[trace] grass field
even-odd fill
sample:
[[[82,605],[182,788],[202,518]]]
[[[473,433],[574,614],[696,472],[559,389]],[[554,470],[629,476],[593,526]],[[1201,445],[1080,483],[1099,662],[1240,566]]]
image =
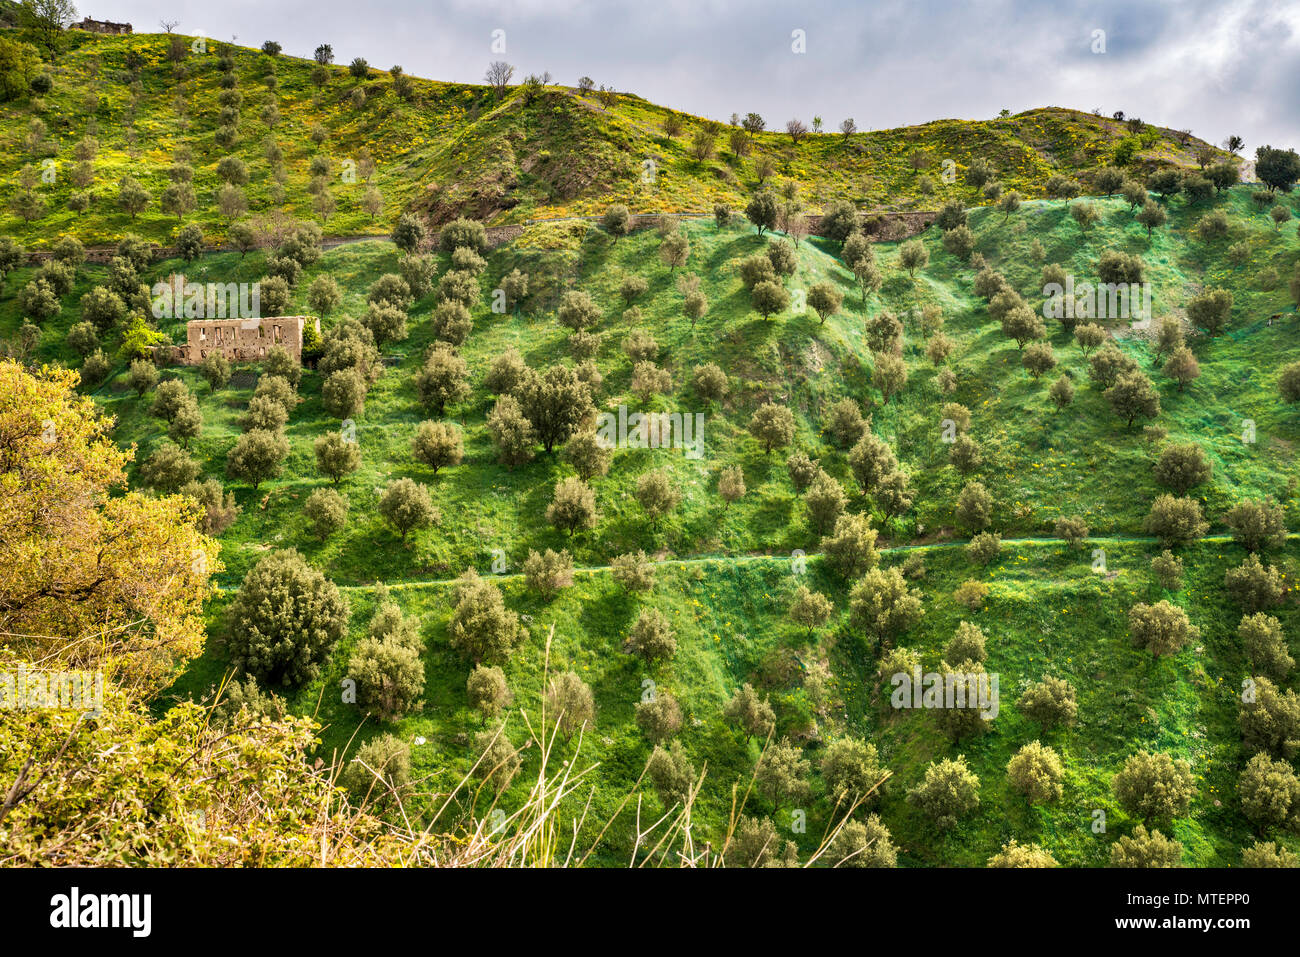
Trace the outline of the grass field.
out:
[[[312,81],[313,61],[185,37],[179,63],[168,58],[171,37],[161,35],[105,36],[70,33],[69,48],[52,66],[53,91],[0,104],[0,231],[34,247],[49,246],[61,235],[74,235],[88,243],[112,243],[128,230],[166,244],[180,221],[159,206],[172,164],[188,156],[197,206],[184,219],[202,226],[208,243],[225,243],[231,219],[217,210],[218,160],[231,155],[246,163],[248,216],[314,216],[311,163],[323,159],[325,184],[336,206],[322,221],[329,235],[382,234],[403,208],[427,212],[437,225],[459,214],[499,223],[598,213],[620,200],[638,211],[710,211],[717,201],[740,207],[763,179],[756,161],[770,160],[775,175],[798,182],[809,210],[845,198],[866,209],[936,209],[953,197],[971,205],[984,201],[961,174],[977,156],[990,164],[1005,187],[1036,198],[1056,172],[1079,177],[1108,162],[1130,131],[1121,121],[1053,106],[995,119],[945,119],[915,127],[855,133],[848,138],[828,131],[793,142],[777,125],[751,136],[741,155],[729,145],[730,126],[722,125],[711,153],[699,159],[692,150],[692,137],[710,121],[655,105],[626,90],[608,101],[572,86],[548,85],[534,93],[515,85],[498,97],[489,87],[405,77],[406,95],[383,67],[357,79],[342,65],[331,65],[322,87]],[[1224,157],[1206,142],[1151,125],[1132,161],[1134,173],[1194,163],[1199,149]],[[147,209],[133,217],[118,207],[119,183],[131,175],[152,195]],[[40,215],[27,220],[12,205],[24,193],[20,174],[28,166],[37,180],[32,191],[41,203]],[[76,182],[77,146],[87,136],[96,142],[88,183]],[[372,217],[363,206],[368,184],[381,190],[383,211]],[[87,210],[74,213],[68,198],[83,191],[91,196]],[[233,89],[222,88],[221,57],[229,56]],[[683,130],[670,138],[663,129],[670,116]],[[223,125],[236,131],[229,142],[217,142]],[[374,160],[374,173],[367,178],[364,158]],[[266,149],[270,139],[280,152],[278,161]]]
[[[410,337],[386,350],[391,360],[356,422],[363,466],[339,485],[352,503],[347,527],[323,544],[311,537],[301,508],[310,491],[329,483],[314,467],[312,440],[340,426],[321,406],[319,376],[307,373],[287,429],[291,451],[280,478],[253,489],[230,482],[243,512],[222,538],[221,593],[211,602],[210,642],[161,702],[203,694],[228,671],[221,610],[249,568],[272,548],[297,547],[351,598],[352,627],[319,678],[289,695],[294,712],[319,715],[327,759],[384,730],[413,742],[414,771],[433,792],[448,793],[472,765],[470,740],[481,724],[466,704],[467,661],[447,644],[452,581],[470,567],[488,576],[496,554],[509,566],[497,580],[531,635],[505,668],[517,705],[535,719],[546,673],[572,669],[593,687],[598,712],[575,763],[595,762],[584,834],[591,841],[636,783],[650,751],[631,718],[648,678],[680,699],[687,719],[680,738],[697,769],[708,768],[695,822],[714,839],[724,835],[736,784],[743,794],[760,749],[722,721],[722,705],[744,681],[770,694],[780,735],[803,741],[814,763],[824,743],[846,733],[873,741],[893,776],[877,805],[908,865],[981,865],[1010,837],[1044,844],[1063,865],[1101,865],[1130,823],[1113,799],[1110,777],[1139,748],[1167,750],[1192,762],[1199,796],[1173,829],[1188,865],[1233,865],[1252,836],[1234,791],[1244,757],[1236,727],[1236,694],[1248,668],[1234,631],[1241,611],[1224,596],[1223,574],[1246,554],[1225,532],[1222,514],[1240,499],[1274,495],[1298,529],[1293,461],[1300,416],[1276,394],[1278,370],[1300,358],[1297,318],[1285,284],[1300,247],[1294,228],[1275,231],[1241,186],[1214,202],[1230,214],[1231,236],[1206,244],[1191,231],[1202,210],[1171,200],[1169,225],[1148,238],[1121,200],[1095,199],[1103,220],[1083,234],[1062,202],[1032,201],[1008,219],[991,209],[971,212],[978,250],[1036,307],[1044,262],[1092,280],[1103,249],[1140,253],[1155,289],[1155,316],[1178,315],[1201,288],[1221,285],[1235,294],[1231,324],[1221,337],[1191,336],[1203,375],[1182,392],[1157,370],[1144,334],[1117,322],[1110,331],[1157,383],[1168,441],[1195,441],[1211,455],[1214,479],[1197,491],[1211,524],[1210,538],[1183,551],[1188,573],[1179,593],[1164,595],[1148,568],[1159,547],[1142,533],[1142,520],[1158,491],[1151,469],[1158,446],[1117,418],[1091,383],[1080,349],[1049,319],[1059,369],[1034,381],[971,287],[972,270],[943,251],[937,228],[922,236],[932,258],[913,280],[899,268],[893,243],[875,247],[887,281],[865,304],[831,241],[802,242],[790,290],[828,279],[845,291],[844,310],[822,324],[811,310],[762,319],[751,309],[736,263],[768,242],[751,228],[688,220],[683,226],[710,309],[693,329],[651,229],[616,242],[589,225],[540,225],[490,255],[482,302],[511,268],[530,273],[531,297],[516,316],[475,308],[475,330],[461,351],[472,371],[473,395],[446,413],[465,433],[465,461],[434,475],[410,455],[420,410],[412,380],[431,341],[433,294],[411,307]],[[534,368],[566,359],[565,333],[552,316],[561,291],[581,287],[602,305],[599,408],[646,409],[631,392],[619,282],[633,272],[649,280],[639,324],[653,333],[675,386],[648,407],[705,413],[704,454],[696,460],[672,450],[616,451],[609,475],[594,480],[600,519],[596,530],[569,537],[547,525],[544,511],[568,465],[547,454],[512,471],[497,464],[485,420],[492,403],[480,380],[492,358],[513,344]],[[987,670],[1000,674],[1002,710],[986,734],[951,745],[928,714],[892,711],[876,680],[878,653],[848,621],[848,583],[822,565],[817,536],[783,466],[788,449],[766,455],[746,429],[751,411],[768,398],[795,411],[797,446],[845,484],[851,511],[867,511],[881,530],[885,565],[922,554],[925,618],[898,641],[934,669],[959,620],[974,620],[989,635]],[[371,617],[377,581],[420,623],[427,686],[422,709],[387,728],[339,699],[350,651]],[[1013,704],[1024,686],[1048,673],[1068,679],[1079,691],[1078,725],[1045,734],[1067,767],[1062,799],[1031,806],[1005,783],[1008,757],[1041,733]],[[846,395],[859,401],[913,478],[915,505],[892,521],[855,488],[845,455],[822,430],[826,409]],[[949,400],[966,404],[989,463],[976,474],[997,501],[993,527],[1005,537],[1000,558],[985,569],[967,558],[952,510],[963,480],[947,462],[938,411]],[[982,782],[980,809],[940,836],[904,798],[932,759],[962,753]],[[190,367],[174,369],[199,397],[205,426],[191,448],[207,476],[220,477],[257,375],[250,367],[214,394]],[[307,312],[303,295],[312,275],[330,273],[346,292],[337,316],[362,313],[369,284],[397,267],[397,249],[380,239],[333,248],[303,275],[288,313]],[[1131,645],[1126,620],[1132,603],[1167,597],[1185,609],[1202,636],[1178,655],[1157,659]],[[908,385],[888,406],[873,388],[862,322],[886,307],[905,320]],[[374,513],[377,492],[404,475],[430,485],[442,520],[402,542]],[[118,371],[93,394],[117,423],[115,438],[145,457],[164,432]],[[621,648],[641,606],[661,609],[677,631],[677,656],[650,669]],[[529,550],[569,548],[578,570],[574,584],[548,604],[525,589],[519,569]],[[796,549],[808,553],[807,581],[835,603],[833,619],[811,636],[787,620]],[[913,312],[932,303],[943,308],[959,385],[951,396],[941,394]],[[790,831],[793,810],[752,794],[745,812],[772,816],[780,833],[811,852],[832,816],[817,774],[805,834]],[[63,338],[103,269],[86,265],[37,351],[41,360],[72,362]],[[652,467],[669,469],[683,503],[656,527],[634,501],[636,478]],[[629,598],[608,573],[611,558],[641,548],[658,559],[654,591]],[[193,280],[256,281],[265,261],[257,253],[208,255],[187,270]],[[636,803],[622,810],[599,844],[600,861],[625,862],[634,840]],[[715,361],[729,374],[730,394],[720,404],[703,403],[688,386],[692,368]],[[17,270],[0,293],[0,334],[11,336],[22,319],[13,298],[32,271]],[[1084,515],[1093,537],[1077,550],[1052,537],[1056,517]],[[748,492],[728,508],[717,494],[718,472],[741,466]],[[1064,372],[1076,381],[1075,403],[1058,412],[1046,398],[1051,379]],[[983,608],[968,612],[951,593],[972,577],[990,586]],[[1277,614],[1295,646],[1300,617],[1290,593]],[[1294,543],[1271,555],[1295,589]],[[814,699],[806,679],[827,665],[830,694]],[[523,773],[503,799],[507,807],[528,788],[529,752]],[[642,821],[659,814],[657,797],[645,786]],[[506,724],[516,745],[528,737],[518,712]],[[1245,242],[1250,257],[1234,268],[1224,251]],[[1095,810],[1106,811],[1106,833],[1092,832]],[[1105,573],[1094,572],[1095,549],[1105,550]],[[1254,421],[1256,442],[1242,442],[1245,421]],[[150,281],[184,266],[164,261]],[[181,342],[183,322],[161,327]]]

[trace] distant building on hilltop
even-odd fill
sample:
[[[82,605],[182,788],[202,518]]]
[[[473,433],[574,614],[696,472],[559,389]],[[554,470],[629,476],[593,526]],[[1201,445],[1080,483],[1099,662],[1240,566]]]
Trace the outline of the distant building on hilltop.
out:
[[[98,21],[87,16],[81,21],[70,24],[68,29],[73,29],[102,34],[132,34],[133,30],[132,25],[128,23],[117,23],[106,21]]]
[[[320,332],[319,318],[306,316],[288,316],[245,319],[198,319],[187,322],[187,344],[183,347],[175,347],[175,358],[186,364],[198,364],[215,351],[231,361],[256,361],[264,358],[271,347],[280,345],[297,361],[301,362],[304,335],[309,323],[316,334]]]

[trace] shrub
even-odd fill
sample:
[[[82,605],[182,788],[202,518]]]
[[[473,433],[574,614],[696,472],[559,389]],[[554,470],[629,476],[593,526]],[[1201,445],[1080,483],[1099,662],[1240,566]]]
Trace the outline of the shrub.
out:
[[[676,651],[677,643],[668,619],[656,609],[646,609],[641,612],[630,632],[626,645],[626,650],[639,656],[648,664],[654,661],[671,658]]]
[[[383,519],[397,531],[404,542],[411,531],[437,524],[440,520],[439,512],[433,504],[428,489],[408,478],[402,478],[390,484],[379,499],[378,510]]]
[[[991,495],[980,482],[968,482],[961,488],[955,508],[955,516],[960,523],[972,531],[978,531],[987,527],[992,519],[993,500]]]
[[[344,768],[340,776],[340,782],[358,803],[382,803],[390,798],[402,796],[410,788],[411,774],[409,747],[401,740],[390,734],[384,734],[373,739],[360,747],[356,755]]]
[[[568,551],[563,548],[559,553],[547,548],[543,554],[531,549],[523,565],[524,583],[529,589],[538,593],[546,600],[550,600],[561,590],[573,584],[573,560]]]
[[[920,592],[909,589],[900,571],[896,568],[883,569],[873,568],[866,573],[849,593],[850,621],[878,643],[893,639],[920,621],[924,614]]]
[[[766,792],[773,804],[778,807],[787,799],[798,803],[806,802],[810,794],[810,787],[806,778],[811,765],[803,756],[803,750],[785,738],[770,744],[763,750],[755,767],[754,780],[755,786]]]
[[[751,291],[751,304],[755,311],[765,319],[769,318],[782,312],[789,306],[790,298],[788,292],[780,285],[774,281],[765,280],[756,284]]]
[[[99,338],[94,323],[83,321],[72,326],[64,339],[67,346],[84,357],[89,355],[99,349]]]
[[[1063,516],[1055,520],[1054,531],[1056,537],[1063,539],[1069,547],[1074,548],[1084,542],[1088,536],[1089,529],[1084,519],[1079,516],[1067,517]]]
[[[1017,790],[1025,794],[1030,803],[1043,803],[1058,800],[1062,793],[1061,779],[1063,775],[1062,761],[1056,751],[1038,741],[1034,741],[1020,748],[1007,764],[1008,782]]]
[[[348,667],[349,676],[357,682],[359,704],[384,720],[391,721],[396,720],[412,710],[420,700],[425,686],[425,670],[416,646],[393,637],[367,637],[359,641],[352,654]]]
[[[638,502],[652,522],[657,525],[662,518],[678,506],[682,497],[666,470],[654,470],[640,475],[637,480],[635,496]]]
[[[821,531],[833,526],[832,534],[822,543],[829,564],[844,577],[853,577],[874,566],[878,559],[875,545],[877,534],[865,515],[841,515],[846,500],[842,489],[837,481],[822,473],[805,495],[810,515],[816,528]]]
[[[201,516],[198,525],[199,530],[208,535],[220,535],[234,523],[241,509],[235,502],[233,494],[224,492],[220,482],[215,479],[209,479],[201,482],[196,480],[188,483],[180,489],[181,494],[193,499],[201,509]]]
[[[80,371],[81,380],[84,385],[93,385],[102,382],[111,370],[111,365],[102,350],[96,350],[87,356]]]
[[[701,398],[707,401],[719,401],[727,395],[728,386],[727,377],[724,371],[714,363],[708,363],[696,367],[692,377],[692,387]]]
[[[1280,602],[1285,592],[1284,579],[1276,567],[1263,564],[1256,555],[1250,554],[1238,568],[1229,569],[1225,574],[1224,582],[1227,593],[1250,614],[1275,606]]]
[[[199,368],[200,375],[208,382],[211,391],[215,391],[227,384],[231,376],[231,366],[224,356],[214,351],[205,357]]]
[[[821,769],[827,792],[827,797],[837,806],[847,810],[850,806],[869,807],[879,795],[879,790],[886,772],[874,745],[849,737],[840,737],[827,746],[821,761]]]
[[[963,621],[958,624],[957,630],[945,645],[943,652],[944,660],[953,662],[974,661],[982,662],[987,658],[986,641],[983,631],[977,626],[969,622]]]
[[[1117,801],[1128,814],[1141,819],[1143,823],[1162,822],[1187,814],[1196,790],[1188,761],[1174,759],[1168,754],[1142,751],[1127,759],[1123,767],[1115,776],[1112,783]]]
[[[391,237],[393,242],[399,249],[408,254],[417,252],[424,244],[426,237],[426,230],[422,221],[415,214],[405,213],[400,217]],[[450,251],[444,247],[445,251]]]
[[[1186,306],[1188,321],[1203,329],[1212,337],[1217,336],[1227,324],[1233,304],[1233,297],[1230,291],[1214,288],[1208,290],[1189,301]]]
[[[1235,506],[1225,515],[1225,522],[1233,529],[1233,538],[1253,553],[1263,547],[1279,547],[1285,543],[1287,532],[1282,508],[1269,497],[1262,500],[1246,500]]]
[[[743,471],[739,465],[723,469],[719,476],[718,485],[718,494],[728,506],[743,497],[746,491]]]
[[[495,584],[480,577],[471,569],[463,575],[457,583],[453,596],[453,609],[449,625],[449,639],[452,647],[469,656],[476,664],[481,662],[496,663],[508,658],[525,636],[516,614],[506,608],[502,594]]]
[[[230,606],[228,644],[234,666],[255,676],[264,685],[297,686],[316,678],[325,659],[346,630],[349,611],[347,602],[336,587],[292,549],[272,552],[260,559],[248,573]]]
[[[778,860],[775,848],[779,845],[775,828],[770,819],[742,816],[738,820],[729,845],[724,848],[727,866],[751,868],[763,867]]]
[[[474,754],[480,755],[475,763],[473,775],[476,779],[491,786],[499,794],[507,788],[522,766],[518,750],[513,747],[503,728],[495,730],[484,730],[475,734],[473,741]]]
[[[497,400],[487,419],[487,424],[497,451],[499,461],[511,469],[533,459],[538,438],[529,420],[524,416],[519,402],[512,395],[502,395]]]
[[[227,457],[227,474],[233,478],[251,483],[256,492],[262,482],[277,477],[280,473],[283,461],[288,456],[288,443],[282,432],[255,428],[246,432],[239,438]]]
[[[1130,428],[1138,417],[1153,418],[1160,413],[1160,401],[1158,393],[1150,379],[1142,372],[1122,372],[1116,378],[1113,384],[1103,393],[1114,411]]]
[[[528,370],[521,355],[514,346],[510,346],[505,351],[498,354],[491,361],[484,383],[489,392],[499,395],[511,394],[523,380]]]
[[[1164,546],[1175,546],[1192,542],[1202,537],[1208,529],[1208,524],[1203,518],[1199,503],[1193,499],[1165,494],[1157,497],[1144,521],[1144,531],[1159,538]]]
[[[421,404],[438,416],[442,415],[447,404],[456,402],[469,395],[468,367],[464,359],[458,355],[453,347],[443,342],[437,342],[428,352],[423,367],[416,380],[416,391]]]
[[[677,734],[682,725],[683,719],[681,708],[675,697],[668,693],[659,691],[652,698],[637,703],[635,710],[635,720],[638,727],[650,742],[656,745],[660,745]]]
[[[892,450],[885,441],[869,431],[851,449],[848,456],[848,465],[863,492],[870,493],[877,488],[886,476],[898,470],[898,462]]]
[[[470,707],[479,712],[484,721],[490,720],[512,701],[512,695],[508,688],[504,673],[499,667],[476,664],[467,680],[467,699]]]
[[[991,868],[1052,868],[1058,866],[1058,862],[1047,850],[1036,844],[1020,844],[1013,838],[1002,846],[1001,850],[989,859],[987,866]]]
[[[787,459],[786,468],[796,491],[804,491],[823,473],[816,460],[810,458],[802,452],[795,452]]]
[[[337,283],[330,275],[320,275],[314,279],[308,289],[307,296],[307,302],[310,308],[322,315],[327,315],[341,304],[341,292]]]
[[[808,629],[809,638],[811,637],[814,629],[825,624],[833,611],[833,604],[825,595],[811,590],[804,585],[799,585],[793,597],[788,612],[792,622]]]
[[[547,507],[546,516],[548,522],[571,535],[576,531],[594,528],[598,518],[596,509],[594,492],[587,484],[577,477],[569,477],[556,484],[552,503]]]
[[[567,740],[577,731],[593,723],[595,713],[594,698],[590,686],[572,671],[553,676],[547,687],[545,695],[547,711],[556,724],[560,734]]]
[[[1300,400],[1300,362],[1289,364],[1283,368],[1279,378],[1279,393],[1286,402],[1293,403]],[[1298,282],[1295,289],[1300,290],[1300,282]],[[1297,294],[1297,299],[1300,300],[1300,294]]]
[[[655,578],[653,565],[644,551],[619,555],[611,562],[611,577],[630,593],[647,592],[653,588]]]
[[[1135,645],[1150,650],[1156,659],[1163,655],[1175,653],[1200,636],[1200,630],[1190,623],[1184,610],[1162,599],[1153,605],[1138,603],[1129,610],[1129,625]]]
[[[1300,751],[1300,699],[1294,691],[1280,689],[1267,677],[1255,676],[1245,687],[1239,707],[1239,721],[1244,746],[1250,751],[1261,751],[1290,760]]]
[[[665,809],[680,803],[685,804],[696,781],[696,773],[686,756],[680,742],[673,741],[667,749],[656,745],[646,766],[647,775]]]
[[[170,441],[160,441],[147,459],[142,462],[140,468],[141,477],[145,484],[152,488],[166,492],[175,492],[188,483],[196,479],[201,470],[200,465],[175,444]]]
[[[941,759],[930,764],[927,768],[922,782],[907,792],[907,800],[933,820],[937,828],[945,830],[953,826],[958,818],[972,811],[979,803],[979,780],[968,767],[963,756],[959,755],[956,759]]]
[[[990,564],[999,557],[1001,549],[1001,535],[983,532],[972,538],[966,547],[966,552],[969,558],[975,563],[986,566]]]
[[[252,398],[240,423],[246,430],[257,429],[276,432],[283,428],[288,419],[289,414],[285,407],[269,396],[263,395]]]
[[[580,479],[588,483],[592,478],[606,474],[612,460],[612,450],[604,446],[596,432],[583,432],[573,436],[566,442],[561,455],[566,462],[572,466]]]
[[[1239,624],[1237,633],[1254,674],[1263,674],[1282,682],[1294,667],[1295,662],[1291,655],[1279,620],[1272,616],[1261,613],[1245,614]]]
[[[1179,866],[1182,853],[1182,844],[1165,836],[1158,830],[1148,831],[1144,825],[1138,824],[1131,836],[1120,837],[1111,848],[1111,866],[1122,868],[1171,868]]]
[[[340,419],[347,419],[355,417],[363,411],[368,388],[365,379],[356,368],[345,368],[329,373],[326,377],[321,391],[322,405],[328,413]]]
[[[1243,812],[1247,818],[1261,828],[1280,828],[1295,832],[1300,831],[1300,781],[1291,765],[1284,761],[1274,761],[1265,754],[1256,754],[1248,762],[1240,777],[1238,788]]]
[[[1295,868],[1300,866],[1300,857],[1276,842],[1257,841],[1242,851],[1242,865],[1247,868]]]
[[[463,448],[461,432],[454,424],[448,423],[426,421],[421,423],[413,440],[413,455],[416,460],[432,468],[435,476],[441,467],[458,465],[463,457]]]
[[[1044,676],[1042,680],[1028,686],[1017,701],[1017,707],[1026,717],[1040,725],[1044,732],[1052,725],[1070,725],[1074,723],[1077,713],[1077,696],[1075,688],[1068,681],[1050,676]]]
[[[323,540],[345,526],[348,512],[348,499],[333,489],[315,489],[304,504],[304,512],[316,536]]]
[[[859,405],[854,399],[846,398],[832,406],[826,418],[825,430],[829,432],[839,447],[850,447],[860,441],[870,428],[870,424],[862,415]]]
[[[359,445],[355,442],[345,439],[342,434],[332,432],[317,438],[314,443],[314,452],[318,469],[336,485],[343,477],[356,471],[361,459]]]
[[[771,733],[775,725],[775,714],[766,697],[761,698],[751,685],[746,683],[734,693],[723,709],[724,718],[744,732],[747,741],[756,736],[762,738]]]
[[[1182,587],[1183,561],[1166,548],[1159,557],[1158,555],[1151,563],[1152,570],[1162,588],[1171,591],[1177,591]]]
[[[485,229],[482,223],[464,218],[459,218],[444,225],[439,234],[439,246],[442,251],[450,253],[461,247],[467,247],[482,255],[488,248]]]
[[[988,593],[988,587],[986,583],[968,579],[955,589],[953,593],[953,600],[973,611],[977,610],[983,606]]]
[[[134,390],[138,396],[142,396],[156,385],[159,379],[157,368],[150,360],[136,359],[130,363],[127,378],[128,386]]]
[[[1209,480],[1212,473],[1211,465],[1203,450],[1196,444],[1168,445],[1161,453],[1155,465],[1155,477],[1157,484],[1170,490],[1177,495],[1184,495],[1193,488]]]

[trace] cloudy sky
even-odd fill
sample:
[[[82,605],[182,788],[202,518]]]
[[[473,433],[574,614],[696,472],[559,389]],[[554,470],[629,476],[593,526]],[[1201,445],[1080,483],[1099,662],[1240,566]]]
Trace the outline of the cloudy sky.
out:
[[[980,118],[1047,105],[1120,111],[1219,142],[1231,132],[1246,138],[1248,155],[1261,143],[1300,148],[1300,0],[843,0],[422,0],[118,0],[80,0],[82,15],[133,22],[136,31],[155,30],[161,16],[181,21],[179,30],[252,45],[276,38],[290,54],[308,56],[321,41],[331,43],[341,64],[361,55],[378,68],[401,63],[410,74],[478,83],[489,60],[506,59],[522,75],[549,71],[558,82],[573,83],[582,75],[666,105],[725,121],[734,112],[759,111],[772,126],[820,115],[831,129],[849,115],[865,130],[949,118]]]

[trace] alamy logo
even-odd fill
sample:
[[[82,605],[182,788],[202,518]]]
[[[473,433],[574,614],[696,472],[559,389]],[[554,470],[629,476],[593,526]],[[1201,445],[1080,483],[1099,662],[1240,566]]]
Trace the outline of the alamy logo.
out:
[[[103,674],[99,672],[71,672],[32,670],[20,663],[16,673],[0,671],[0,710],[71,710],[100,713],[103,703]]]
[[[911,673],[903,672],[895,673],[890,680],[894,687],[890,704],[897,709],[978,709],[984,720],[995,720],[999,711],[999,674],[980,672],[965,673],[951,672],[942,674],[933,672],[923,674],[918,664]]]
[[[154,319],[209,319],[230,318],[261,319],[260,302],[260,283],[207,283],[187,282],[183,275],[173,275],[169,280],[156,283],[151,289],[152,301],[151,308]]]
[[[68,894],[56,894],[51,899],[50,925],[54,928],[65,929],[88,928],[130,928],[136,938],[148,937],[151,932],[151,894],[82,894],[75,885]]]
[[[621,448],[644,449],[672,448],[683,450],[686,458],[697,459],[702,458],[704,445],[704,413],[654,412],[645,413],[635,412],[629,414],[625,405],[619,405],[618,413],[602,412],[597,417],[596,438],[601,447],[607,449]]]
[[[1094,284],[1086,282],[1075,285],[1073,275],[1067,275],[1064,286],[1056,282],[1045,284],[1043,291],[1044,296],[1043,317],[1051,319],[1126,319],[1149,320],[1152,315],[1152,292],[1150,283],[1106,283]]]

